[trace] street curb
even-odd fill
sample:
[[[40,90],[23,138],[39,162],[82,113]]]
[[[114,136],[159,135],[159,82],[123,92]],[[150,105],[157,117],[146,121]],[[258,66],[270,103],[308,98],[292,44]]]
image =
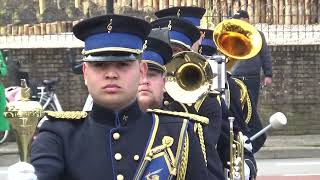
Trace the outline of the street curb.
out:
[[[1,155],[12,154],[18,154],[18,150],[17,146],[15,142],[6,142],[2,144],[0,144],[0,157]]]
[[[264,147],[258,152],[253,156],[258,159],[280,159],[299,158],[320,158],[320,147],[316,147],[295,146],[291,147]]]

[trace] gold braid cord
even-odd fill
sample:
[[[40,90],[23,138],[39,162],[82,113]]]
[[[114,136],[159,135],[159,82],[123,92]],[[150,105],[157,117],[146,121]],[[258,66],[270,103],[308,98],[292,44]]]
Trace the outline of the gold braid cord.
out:
[[[177,179],[178,180],[185,180],[186,173],[187,169],[188,162],[189,150],[189,140],[188,133],[185,138],[184,143],[182,155],[180,165],[178,170]]]
[[[188,113],[183,112],[167,111],[159,109],[148,109],[147,112],[150,112],[158,114],[163,114],[168,115],[175,116],[183,118],[190,119],[202,124],[208,125],[209,123],[209,119],[206,117],[201,116],[199,115]]]
[[[243,110],[245,105],[247,105],[247,115],[245,121],[246,125],[247,124],[250,122],[252,114],[252,107],[250,97],[246,86],[241,80],[234,78],[235,81],[240,88],[240,92],[241,96],[240,99],[242,107],[242,111]]]
[[[207,167],[207,161],[206,148],[204,140],[203,131],[202,125],[199,123],[195,123],[196,129],[194,130],[198,133],[199,139],[200,144],[201,148],[204,158],[206,165]]]
[[[59,119],[77,120],[83,119],[84,118],[88,116],[87,112],[81,111],[45,111],[45,113],[47,116]]]
[[[248,113],[247,111],[247,116],[245,120],[245,123],[248,125],[251,119],[252,115],[252,106],[251,101],[249,96],[248,94],[247,98],[246,102],[247,101],[246,105],[247,103],[247,107],[248,111],[247,109]]]

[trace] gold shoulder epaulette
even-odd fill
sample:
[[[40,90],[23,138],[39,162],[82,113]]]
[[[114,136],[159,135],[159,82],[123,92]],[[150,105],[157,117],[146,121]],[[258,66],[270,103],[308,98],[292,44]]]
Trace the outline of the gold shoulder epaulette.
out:
[[[63,119],[76,120],[80,120],[88,116],[87,112],[81,111],[45,111],[45,113],[47,116],[59,119]]]
[[[175,116],[188,119],[193,120],[199,123],[207,125],[209,124],[209,119],[206,117],[194,114],[182,112],[170,111],[163,110],[159,109],[147,109],[147,112],[150,112],[158,114],[162,114]]]

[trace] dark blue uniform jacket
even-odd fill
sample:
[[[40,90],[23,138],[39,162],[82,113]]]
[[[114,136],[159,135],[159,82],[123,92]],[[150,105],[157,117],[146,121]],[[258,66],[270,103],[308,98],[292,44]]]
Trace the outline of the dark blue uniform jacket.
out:
[[[142,161],[153,126],[153,120],[154,116],[150,113],[144,113],[140,111],[136,102],[125,109],[118,113],[103,108],[94,104],[92,111],[86,119],[82,120],[67,120],[51,119],[43,124],[36,139],[32,144],[31,157],[31,162],[35,169],[39,180],[90,180],[117,179],[117,177],[122,176],[126,179],[133,179],[139,165]],[[192,130],[188,129],[189,143],[189,152],[186,179],[207,179],[207,174],[199,143],[196,138]],[[180,131],[181,119],[176,117],[159,115],[160,118],[158,132],[160,138],[165,135],[169,135],[174,138],[174,143],[178,143]],[[156,138],[154,144],[161,144],[161,139]],[[176,153],[176,145],[173,145],[172,152]]]
[[[222,119],[221,108],[216,96],[212,94],[207,96],[202,103],[197,113],[194,107],[186,106],[189,113],[197,114],[201,116],[207,117],[209,120],[209,126],[203,126],[203,130],[204,140],[206,148],[207,166],[209,173],[209,179],[225,179],[223,169],[216,147],[220,133]],[[171,97],[166,96],[166,100],[170,101],[170,105],[166,106],[169,110],[176,111],[184,111],[180,104],[174,101],[173,101]],[[190,121],[193,122],[195,121]]]

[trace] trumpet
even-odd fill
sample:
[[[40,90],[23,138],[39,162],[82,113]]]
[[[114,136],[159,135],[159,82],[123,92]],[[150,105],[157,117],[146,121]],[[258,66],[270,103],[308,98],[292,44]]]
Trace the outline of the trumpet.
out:
[[[227,176],[229,180],[238,179],[243,180],[245,179],[244,170],[244,137],[242,133],[240,132],[239,131],[235,141],[235,137],[233,129],[233,123],[235,119],[234,117],[229,117],[230,129],[230,161],[228,162],[229,166],[229,171],[227,175]]]

